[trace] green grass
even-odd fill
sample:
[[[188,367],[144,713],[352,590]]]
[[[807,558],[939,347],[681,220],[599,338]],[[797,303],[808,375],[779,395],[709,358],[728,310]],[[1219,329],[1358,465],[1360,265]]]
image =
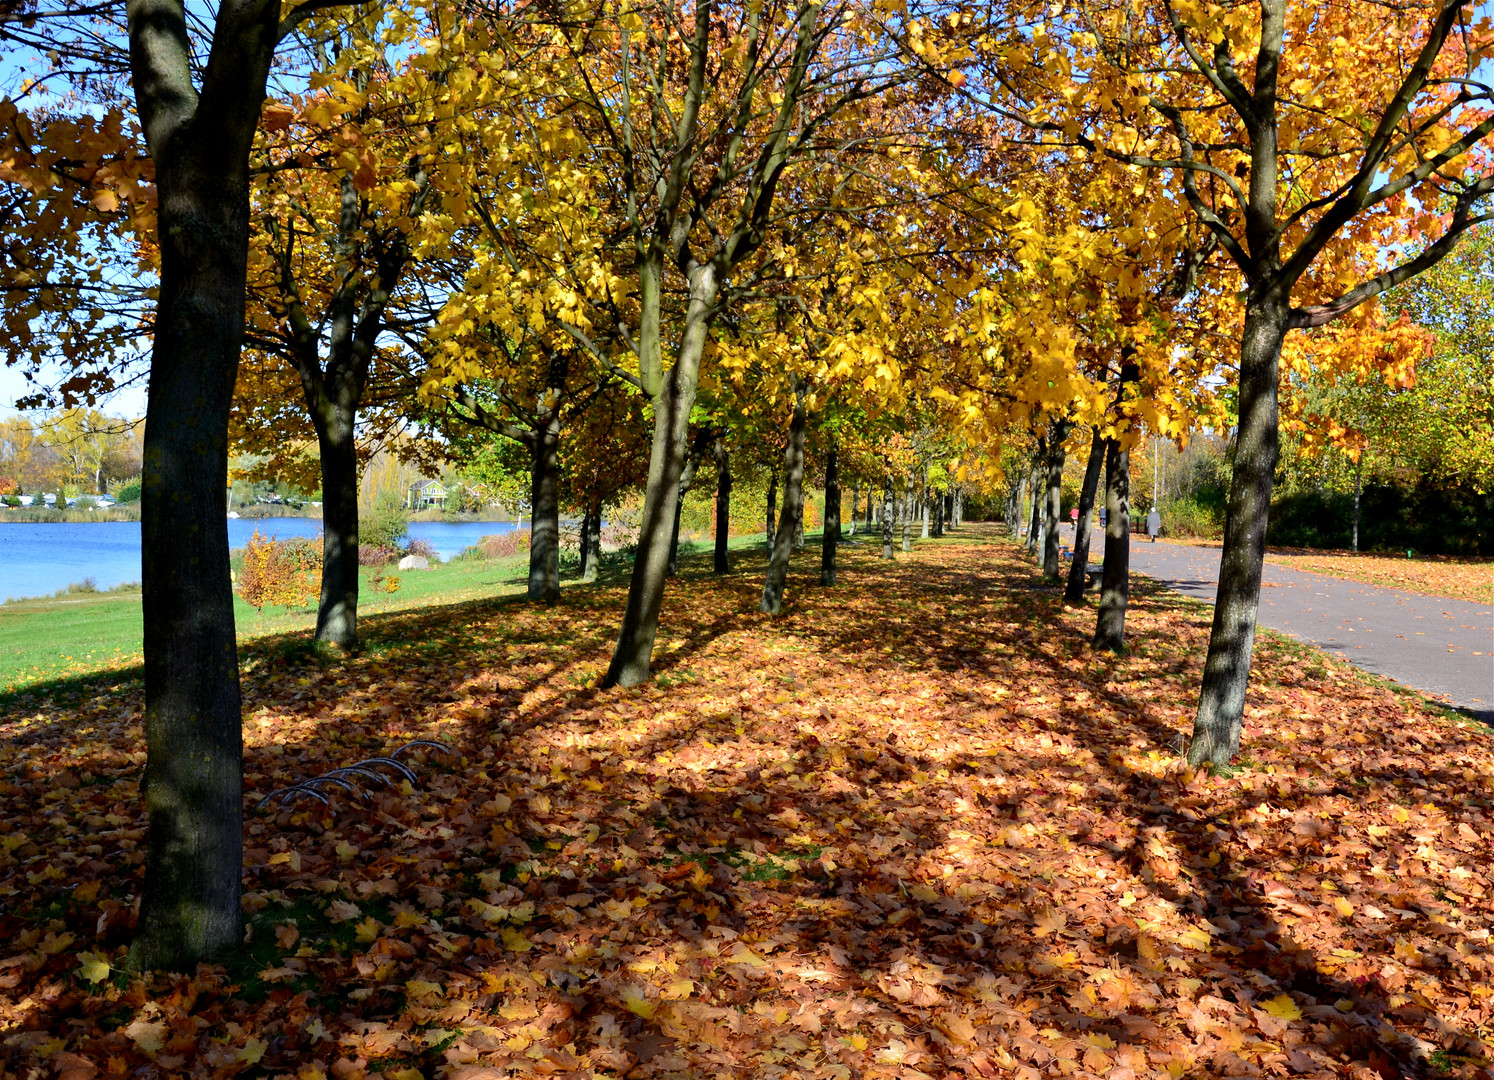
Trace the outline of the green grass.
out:
[[[43,682],[78,676],[94,671],[127,667],[140,663],[142,647],[141,593],[137,590],[90,594],[80,593],[12,602],[0,607],[0,695],[12,692]],[[526,558],[490,561],[461,561],[437,565],[432,570],[400,572],[391,567],[383,572],[398,576],[401,588],[393,594],[376,592],[367,582],[374,571],[364,568],[360,593],[360,616],[511,594],[525,588]],[[258,612],[235,594],[235,619],[240,641],[312,630],[315,624],[315,606],[288,608],[269,606]]]
[[[141,594],[137,589],[98,593],[70,593],[47,598],[13,601],[0,607],[0,697],[41,684],[135,666],[141,662],[142,630]],[[497,560],[460,560],[434,565],[430,571],[400,571],[389,565],[382,573],[399,577],[400,588],[392,594],[379,592],[369,585],[372,569],[363,568],[358,614],[367,616],[523,593],[527,582],[527,555]],[[315,603],[301,609],[270,606],[258,612],[235,594],[235,619],[240,641],[309,632],[315,627]],[[760,572],[765,548],[760,533],[732,539],[733,570],[746,573]],[[708,542],[681,542],[682,573],[709,573],[712,547]],[[626,584],[628,567],[620,560],[609,560],[602,565],[600,584]],[[563,587],[571,589],[580,585],[574,573],[562,575]],[[818,545],[818,536],[806,537],[806,547]]]

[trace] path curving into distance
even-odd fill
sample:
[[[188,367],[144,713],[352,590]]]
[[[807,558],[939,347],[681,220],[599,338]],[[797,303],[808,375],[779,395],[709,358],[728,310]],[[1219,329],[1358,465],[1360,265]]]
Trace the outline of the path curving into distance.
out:
[[[1430,596],[1266,563],[1264,568],[1258,623],[1334,654],[1362,669],[1393,680],[1468,713],[1494,727],[1494,605]],[[1130,552],[1130,569],[1182,593],[1213,603],[1216,594],[1220,549],[1149,541],[1143,536],[1133,536]],[[1072,530],[1067,528],[1065,540],[1071,544]]]

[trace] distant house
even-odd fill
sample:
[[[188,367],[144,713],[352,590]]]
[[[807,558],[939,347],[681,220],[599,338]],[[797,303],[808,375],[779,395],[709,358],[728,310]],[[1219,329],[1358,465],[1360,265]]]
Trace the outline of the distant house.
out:
[[[422,510],[434,508],[444,509],[448,494],[446,487],[438,480],[426,480],[411,486],[407,498],[407,508],[413,510]]]

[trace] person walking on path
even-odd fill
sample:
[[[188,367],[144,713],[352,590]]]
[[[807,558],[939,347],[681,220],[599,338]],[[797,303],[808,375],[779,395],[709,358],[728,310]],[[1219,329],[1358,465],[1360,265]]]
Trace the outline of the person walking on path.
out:
[[[1154,504],[1146,517],[1147,532],[1154,544],[1160,532],[1161,524],[1160,513]]]

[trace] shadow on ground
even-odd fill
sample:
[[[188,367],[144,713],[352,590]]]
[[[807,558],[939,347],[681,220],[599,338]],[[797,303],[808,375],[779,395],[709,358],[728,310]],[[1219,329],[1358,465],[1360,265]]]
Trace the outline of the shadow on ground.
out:
[[[1207,630],[1207,608],[1139,582],[1134,586],[1130,652],[1117,657],[1088,649],[1092,609],[1068,609],[990,529],[967,525],[965,536],[888,564],[855,545],[843,550],[843,585],[820,590],[808,551],[779,620],[757,614],[757,573],[714,578],[705,559],[687,559],[666,603],[652,687],[599,692],[623,596],[619,581],[569,590],[555,609],[508,599],[369,618],[363,656],[332,657],[291,639],[245,649],[246,806],[268,792],[418,737],[444,740],[462,757],[413,756],[417,785],[250,815],[246,828],[249,942],[231,966],[145,984],[81,979],[77,951],[112,957],[128,942],[140,864],[138,686],[93,686],[4,746],[1,939],[18,943],[0,962],[4,1059],[16,1073],[70,1053],[102,1075],[233,1075],[247,1046],[270,1076],[315,1067],[331,1075],[922,1076],[1472,1076],[1487,1063],[1491,739],[1362,680],[1343,664],[1279,639],[1261,640],[1242,767],[1230,778],[1197,776],[1178,762]],[[22,718],[0,713],[0,740]]]

